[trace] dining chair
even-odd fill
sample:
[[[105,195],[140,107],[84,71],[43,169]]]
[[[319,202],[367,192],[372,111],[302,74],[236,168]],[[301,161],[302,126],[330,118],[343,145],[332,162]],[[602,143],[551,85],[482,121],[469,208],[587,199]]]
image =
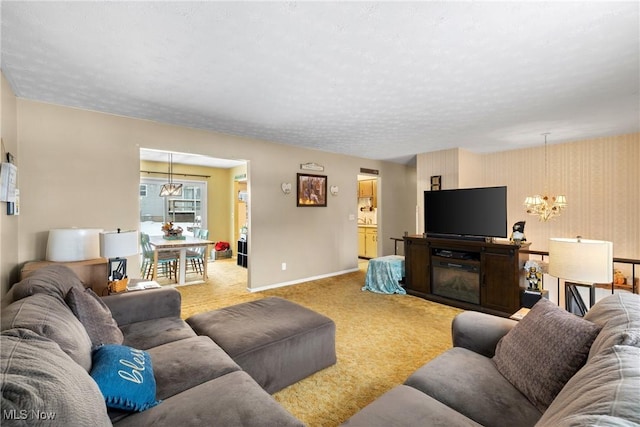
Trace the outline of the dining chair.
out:
[[[186,250],[186,260],[187,264],[191,264],[193,270],[200,274],[204,274],[204,262],[207,262],[207,246],[200,246],[192,248]],[[202,239],[208,239],[209,233],[208,229],[198,229],[194,231],[194,237]]]
[[[141,253],[142,253],[141,274],[146,279],[152,279],[154,259],[154,250],[151,245],[149,235],[145,233],[140,233]],[[158,266],[162,271],[164,275],[170,278],[177,278],[177,271],[178,257],[175,252],[160,251],[158,254]]]

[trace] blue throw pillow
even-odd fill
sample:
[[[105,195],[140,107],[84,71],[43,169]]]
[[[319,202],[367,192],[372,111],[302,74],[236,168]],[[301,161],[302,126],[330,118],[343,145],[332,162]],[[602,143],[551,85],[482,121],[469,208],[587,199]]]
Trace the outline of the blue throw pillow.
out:
[[[104,397],[107,407],[130,411],[143,411],[160,403],[155,397],[156,387],[150,356],[148,352],[121,345],[110,344],[102,346],[95,350],[93,354],[93,363],[91,375],[98,385]]]

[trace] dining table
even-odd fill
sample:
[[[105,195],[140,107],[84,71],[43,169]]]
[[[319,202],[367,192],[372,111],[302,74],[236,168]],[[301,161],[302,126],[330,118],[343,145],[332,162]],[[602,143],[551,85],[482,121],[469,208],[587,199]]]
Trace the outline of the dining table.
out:
[[[191,236],[185,236],[181,239],[166,239],[162,236],[150,236],[149,240],[151,245],[154,249],[154,256],[152,280],[156,281],[158,266],[158,253],[162,251],[177,251],[179,254],[179,262],[177,284],[182,285],[186,284],[186,260],[187,250],[191,248],[201,247],[205,246],[205,259],[203,263],[203,276],[202,281],[206,281],[208,277],[207,274],[207,259],[210,252],[210,245],[215,245],[214,241],[198,238]]]

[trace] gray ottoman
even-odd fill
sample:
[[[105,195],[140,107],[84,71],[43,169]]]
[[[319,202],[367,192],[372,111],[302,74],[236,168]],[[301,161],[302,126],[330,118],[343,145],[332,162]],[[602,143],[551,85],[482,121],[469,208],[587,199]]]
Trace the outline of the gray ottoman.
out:
[[[205,335],[211,338],[269,393],[273,393],[318,371],[336,363],[335,338],[335,324],[330,318],[282,298],[272,297],[194,315],[186,320],[198,335]]]

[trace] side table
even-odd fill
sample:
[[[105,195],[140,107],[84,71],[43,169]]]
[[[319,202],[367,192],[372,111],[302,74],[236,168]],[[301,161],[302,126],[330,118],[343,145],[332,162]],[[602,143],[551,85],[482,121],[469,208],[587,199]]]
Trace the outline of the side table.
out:
[[[530,310],[529,308],[523,307],[524,308],[520,308],[517,312],[510,316],[510,320],[511,319],[518,321],[522,320],[529,312]]]
[[[130,279],[129,283],[127,287],[126,292],[130,292],[137,291],[160,288],[162,286],[158,282],[150,280],[136,279]]]
[[[89,260],[71,262],[37,261],[30,261],[24,264],[21,270],[21,280],[27,277],[38,269],[50,265],[65,265],[75,272],[79,279],[84,283],[86,287],[90,287],[97,295],[102,295],[107,286],[108,271],[107,266],[107,259],[103,258],[97,258]]]
[[[529,289],[521,291],[520,302],[521,307],[531,308],[542,298],[549,299],[549,291],[545,290],[535,291]]]

